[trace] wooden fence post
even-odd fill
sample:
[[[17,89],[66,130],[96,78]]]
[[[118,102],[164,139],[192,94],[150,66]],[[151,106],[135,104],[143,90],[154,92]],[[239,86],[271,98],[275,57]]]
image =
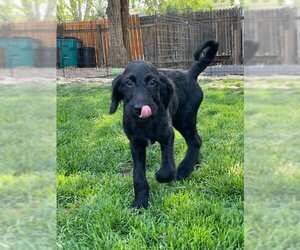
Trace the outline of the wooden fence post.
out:
[[[296,34],[294,23],[294,14],[293,9],[289,9],[286,11],[290,12],[288,14],[284,31],[284,64],[291,64],[295,63],[295,52],[296,48],[295,39],[295,32]]]
[[[242,36],[241,23],[241,14],[239,10],[237,13],[236,23],[235,27],[236,27],[233,32],[233,63],[236,64],[240,64],[241,62],[241,56],[242,52],[241,43],[242,39],[241,34]]]
[[[98,61],[98,66],[103,66],[105,64],[104,57],[105,56],[104,53],[102,39],[101,25],[100,24],[96,24],[97,33],[98,47],[98,56],[99,60]]]

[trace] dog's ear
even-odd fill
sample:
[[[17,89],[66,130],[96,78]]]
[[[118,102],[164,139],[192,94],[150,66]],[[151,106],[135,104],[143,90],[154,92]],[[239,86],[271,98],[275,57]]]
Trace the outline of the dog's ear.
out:
[[[162,85],[160,91],[160,95],[162,99],[164,105],[167,110],[168,107],[175,90],[174,84],[167,76],[162,73],[159,73],[160,78]]]
[[[123,98],[123,94],[119,91],[120,83],[121,85],[122,75],[119,75],[113,80],[112,85],[112,89],[111,104],[109,113],[112,114],[116,112],[119,103]]]

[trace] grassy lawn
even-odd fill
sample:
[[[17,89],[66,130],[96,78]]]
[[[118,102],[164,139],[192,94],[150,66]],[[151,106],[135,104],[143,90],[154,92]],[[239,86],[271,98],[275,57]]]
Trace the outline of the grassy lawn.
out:
[[[198,129],[204,142],[201,151],[202,163],[188,180],[166,184],[159,184],[155,179],[154,174],[160,166],[160,152],[158,143],[147,148],[147,175],[150,186],[150,208],[139,213],[129,208],[133,198],[132,171],[132,161],[128,143],[122,129],[121,108],[114,116],[108,115],[111,94],[109,88],[98,83],[90,84],[58,84],[57,117],[57,200],[58,204],[57,217],[58,249],[65,249],[178,249],[242,249],[244,245],[243,240],[243,195],[244,191],[243,176],[244,141],[243,136],[244,123],[243,119],[244,111],[243,107],[244,101],[242,81],[220,81],[215,84],[208,82],[203,83],[205,98],[198,117]],[[176,164],[183,158],[186,148],[184,139],[176,132],[175,148]],[[219,83],[223,87],[217,89]]]
[[[54,83],[20,84],[8,84],[0,83],[0,132],[1,136],[0,153],[1,157],[0,164],[0,201],[1,205],[0,214],[0,249],[52,249],[56,239],[55,169],[56,152],[55,135],[56,128],[55,119],[55,100],[56,91]]]
[[[253,88],[245,90],[245,236],[245,248],[250,249],[300,249],[300,213],[299,215],[300,207],[300,156],[299,152],[300,144],[299,120],[300,116],[300,111],[299,107],[300,99],[300,94],[299,81],[295,80],[273,80],[270,82],[258,81],[254,83],[249,83]]]

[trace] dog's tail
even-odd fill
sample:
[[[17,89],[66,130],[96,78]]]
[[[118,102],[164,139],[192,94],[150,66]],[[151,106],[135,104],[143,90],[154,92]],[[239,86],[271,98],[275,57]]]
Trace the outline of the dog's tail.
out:
[[[197,78],[202,71],[206,69],[206,68],[213,60],[214,59],[218,49],[219,43],[213,40],[208,40],[200,47],[195,51],[194,55],[194,59],[197,61],[191,68],[188,72],[191,76],[193,79],[197,79]],[[201,55],[203,51],[205,51],[203,55],[202,57]]]

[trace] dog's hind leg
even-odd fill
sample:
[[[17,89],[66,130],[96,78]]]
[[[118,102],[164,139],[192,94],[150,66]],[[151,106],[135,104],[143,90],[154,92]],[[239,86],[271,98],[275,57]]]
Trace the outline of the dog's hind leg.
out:
[[[186,178],[191,174],[194,169],[195,165],[199,164],[199,154],[200,148],[202,144],[202,140],[198,134],[196,127],[196,122],[191,123],[188,127],[175,126],[178,128],[176,128],[182,135],[184,137],[188,147],[187,150],[185,157],[180,164],[177,170],[177,179],[182,179]]]
[[[176,173],[174,158],[174,149],[173,151],[174,143],[174,132],[173,129],[167,141],[161,142],[160,143],[162,155],[162,162],[161,167],[156,173],[156,177],[157,181],[161,183],[168,182],[172,181],[175,177],[175,171]]]

